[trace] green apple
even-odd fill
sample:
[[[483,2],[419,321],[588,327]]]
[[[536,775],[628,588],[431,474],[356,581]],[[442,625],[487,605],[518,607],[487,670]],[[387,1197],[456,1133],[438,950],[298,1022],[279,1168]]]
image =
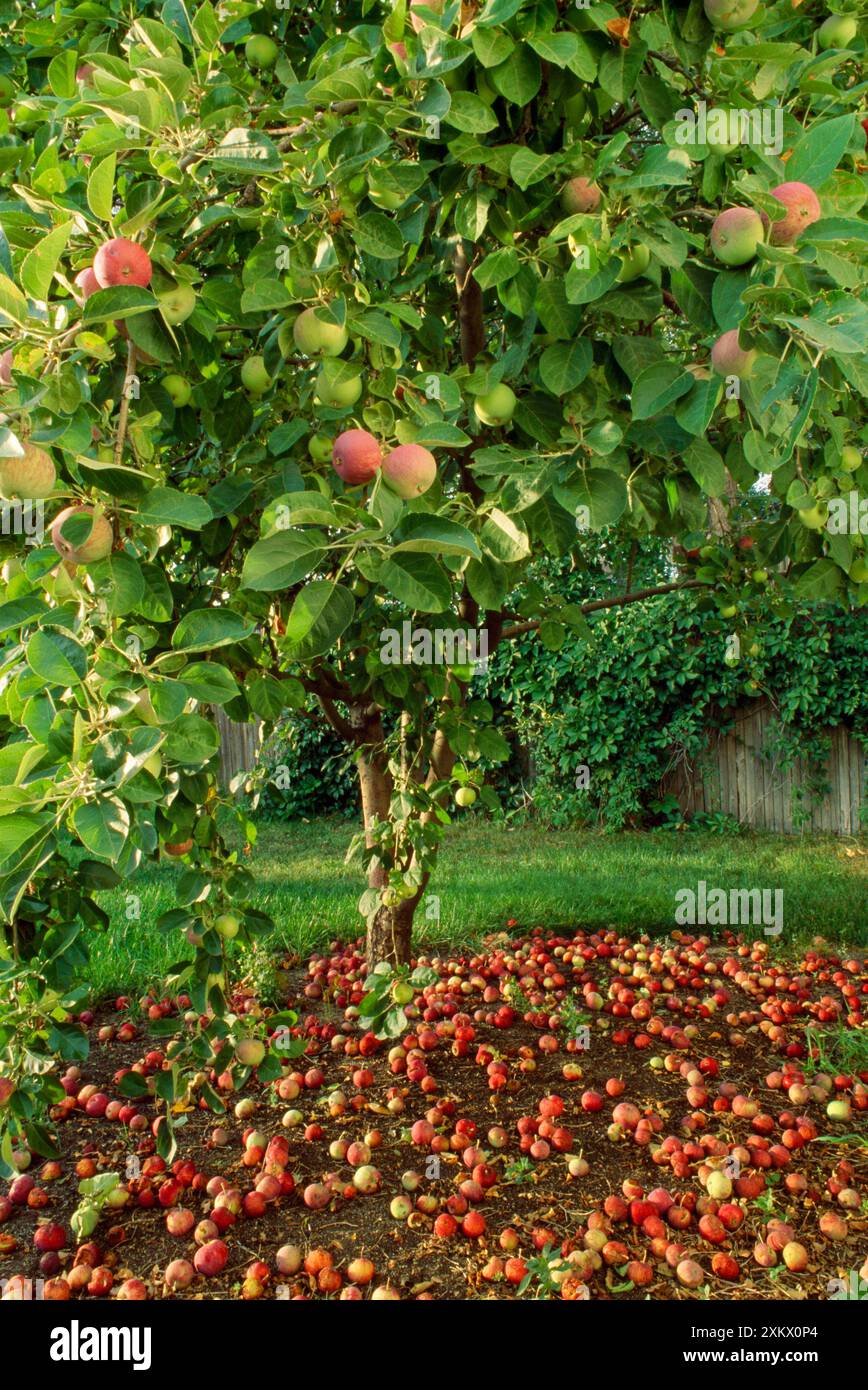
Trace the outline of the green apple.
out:
[[[638,243],[618,253],[622,259],[622,265],[616,280],[621,283],[628,283],[638,278],[645,273],[650,263],[650,251],[643,243]]]
[[[214,927],[217,932],[223,939],[228,940],[234,939],[237,935],[239,931],[241,923],[239,918],[233,913],[222,913],[215,919]]]
[[[348,333],[345,327],[335,323],[327,322],[318,317],[312,307],[302,311],[295,320],[292,329],[293,341],[298,350],[307,356],[337,357],[346,347],[348,340]],[[280,335],[277,341],[280,347]]]
[[[393,987],[392,992],[395,1003],[402,1006],[411,1002],[414,996],[414,991],[412,986],[406,981],[397,981]]]
[[[828,509],[824,504],[818,503],[810,508],[798,510],[797,514],[800,521],[805,527],[814,530],[820,530],[825,527],[828,517]]]
[[[320,433],[315,433],[308,442],[308,452],[313,462],[320,464],[330,462],[333,449],[333,440],[327,435]]]
[[[847,445],[842,448],[839,465],[840,470],[844,472],[849,473],[856,471],[860,467],[862,460],[862,456],[859,449],[851,445]]]
[[[849,572],[849,577],[855,584],[863,584],[868,583],[868,560],[862,557],[855,560],[851,566]]]
[[[254,355],[245,360],[241,368],[241,378],[243,386],[253,395],[261,395],[268,390],[272,383],[272,379],[265,368],[264,361],[261,355]]]
[[[386,211],[395,211],[402,207],[407,201],[408,195],[400,192],[378,180],[374,171],[369,177],[367,190],[370,201],[376,206]]]
[[[467,786],[463,786],[458,788],[455,794],[455,801],[458,806],[464,808],[472,806],[475,802],[477,798],[477,794],[474,788]]]
[[[279,55],[278,45],[269,36],[261,34],[254,34],[247,41],[245,45],[245,57],[250,66],[255,69],[273,69]]]
[[[847,48],[858,32],[858,21],[853,15],[832,14],[827,17],[820,27],[817,35],[820,50],[841,49]]]
[[[501,383],[485,394],[474,398],[474,410],[481,423],[495,427],[508,424],[512,417],[517,403],[515,393],[506,385]]]
[[[763,569],[755,569],[752,573],[752,578],[753,582],[759,585],[763,585],[767,584],[769,576],[767,570]]]
[[[732,604],[727,604],[719,608],[720,616],[724,619],[729,619],[734,618],[738,610],[736,605]]]
[[[162,384],[176,408],[182,408],[188,404],[192,395],[192,388],[186,378],[176,373],[171,373],[162,378]]]
[[[350,363],[333,359],[326,359],[317,376],[315,386],[317,399],[325,406],[333,408],[344,408],[355,404],[362,395],[363,384],[361,372]]]
[[[161,313],[166,323],[172,326],[180,324],[190,317],[196,305],[197,297],[195,292],[191,285],[184,283],[178,283],[170,290],[160,294],[158,298]]]

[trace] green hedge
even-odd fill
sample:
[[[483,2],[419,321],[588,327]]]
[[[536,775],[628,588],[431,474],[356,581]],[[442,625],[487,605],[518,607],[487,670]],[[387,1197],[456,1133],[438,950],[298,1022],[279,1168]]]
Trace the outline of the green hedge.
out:
[[[490,772],[507,813],[526,808],[553,826],[595,822],[611,827],[659,822],[668,809],[659,803],[659,786],[676,750],[696,760],[707,746],[709,728],[726,732],[734,711],[751,698],[767,697],[778,711],[780,728],[774,751],[780,766],[804,756],[819,768],[828,754],[828,729],[843,723],[868,742],[868,621],[835,608],[805,607],[784,618],[769,616],[742,643],[742,660],[727,664],[725,631],[717,613],[701,613],[677,594],[594,615],[588,640],[570,636],[558,653],[546,650],[533,634],[500,645],[487,673],[474,679],[473,693],[489,698],[501,712],[501,729],[517,752],[511,763]],[[266,789],[259,812],[272,820],[337,812],[355,814],[357,797],[352,768],[338,739],[322,724],[293,714],[272,740],[265,759],[267,768],[283,763],[292,770],[288,790]],[[589,788],[577,787],[583,765],[591,771]],[[535,776],[532,784],[526,776],[526,752],[532,754]],[[818,797],[824,788],[818,778],[807,790]]]
[[[828,729],[844,723],[868,744],[868,623],[838,609],[805,608],[786,618],[768,617],[742,645],[743,659],[731,665],[726,660],[726,635],[718,616],[698,613],[675,594],[597,616],[590,641],[569,640],[557,654],[545,652],[529,637],[499,652],[488,676],[489,697],[500,702],[511,729],[530,745],[537,771],[531,794],[536,813],[555,826],[595,820],[614,828],[660,816],[659,785],[677,750],[696,760],[708,745],[708,729],[728,730],[734,712],[752,698],[768,698],[776,709],[781,727],[774,750],[781,767],[802,756],[820,767],[829,752]],[[587,791],[575,786],[583,764],[591,773]],[[823,786],[818,780],[812,790],[819,796]]]

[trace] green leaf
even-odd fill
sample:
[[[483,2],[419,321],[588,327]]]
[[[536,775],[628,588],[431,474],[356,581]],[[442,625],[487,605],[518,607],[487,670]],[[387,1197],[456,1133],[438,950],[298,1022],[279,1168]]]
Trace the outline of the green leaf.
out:
[[[203,661],[189,664],[183,671],[183,684],[192,697],[202,702],[223,705],[238,696],[238,685],[233,675],[224,666],[212,661]]]
[[[577,523],[587,522],[588,529],[596,531],[616,523],[627,508],[628,496],[626,484],[623,478],[609,469],[601,468],[592,468],[583,475],[555,488],[554,493],[561,505],[574,516]]]
[[[34,673],[50,684],[66,687],[79,684],[83,681],[87,671],[87,655],[84,646],[67,632],[56,628],[44,628],[34,633],[27,643],[26,655],[29,666]]]
[[[379,259],[390,260],[400,258],[404,249],[404,240],[398,225],[391,219],[381,212],[368,212],[361,217],[352,229],[353,239],[361,250]]]
[[[523,147],[514,154],[510,162],[510,176],[515,184],[523,190],[538,182],[550,173],[552,161],[547,156],[539,155]]]
[[[91,324],[108,320],[123,320],[155,309],[157,302],[154,295],[144,288],[135,286],[117,286],[97,291],[88,297],[82,312],[82,324],[86,326]]]
[[[528,41],[533,49],[544,61],[559,67],[565,67],[575,60],[579,50],[579,40],[575,34],[567,32],[544,33],[531,36]]]
[[[577,388],[587,376],[593,364],[593,350],[590,342],[583,338],[577,338],[570,342],[558,342],[545,349],[540,360],[540,375],[544,385],[556,396],[561,396]]]
[[[517,46],[515,50],[505,62],[490,70],[491,81],[496,90],[509,102],[517,106],[524,107],[530,104],[541,88],[542,72],[539,58],[528,45],[522,43]]]
[[[111,218],[116,167],[116,153],[112,152],[91,168],[87,185],[87,198],[88,204],[95,217],[101,221],[107,222]]]
[[[498,122],[491,109],[474,93],[459,90],[451,93],[451,101],[449,110],[443,118],[444,123],[468,133],[485,133],[497,128]]]
[[[642,371],[634,382],[631,399],[631,408],[634,419],[641,420],[658,414],[675,401],[690,391],[694,384],[694,377],[678,363],[668,361],[653,364]]]
[[[495,67],[505,62],[514,50],[514,41],[505,30],[481,27],[481,22],[478,18],[477,26],[474,30],[471,38],[472,46],[481,65],[485,68]]]
[[[473,273],[474,278],[482,289],[487,289],[494,285],[502,284],[512,278],[520,268],[520,263],[517,252],[510,248],[493,252],[486,256],[479,265],[474,268]]]
[[[245,558],[242,572],[241,587],[266,592],[273,592],[290,587],[303,579],[322,562],[326,554],[325,540],[319,532],[311,531],[303,533],[283,530],[253,544]]]
[[[496,508],[491,511],[483,526],[480,537],[483,548],[496,560],[502,563],[514,563],[527,557],[530,552],[530,543],[526,532],[509,516],[500,509]]]
[[[24,857],[32,842],[49,831],[53,821],[47,816],[40,817],[17,810],[14,815],[0,816],[0,877],[4,877],[18,868],[20,859]]]
[[[786,181],[802,182],[815,189],[822,185],[837,168],[852,138],[857,118],[855,113],[826,120],[816,120],[796,144],[786,166]]]
[[[685,465],[693,478],[704,493],[713,498],[718,498],[725,495],[727,483],[727,474],[723,459],[713,447],[704,440],[696,440],[685,452],[683,456]]]
[[[70,220],[53,230],[38,241],[36,246],[27,254],[22,262],[20,275],[22,287],[30,297],[38,301],[46,301],[55,272],[75,224]]]
[[[57,97],[63,100],[69,100],[75,97],[77,93],[77,86],[75,74],[79,59],[73,49],[66,48],[55,54],[48,65],[47,72],[48,81],[52,91]]]
[[[156,487],[149,490],[136,509],[136,520],[141,524],[154,526],[167,525],[195,531],[200,530],[212,520],[212,512],[206,500],[199,495],[183,493],[175,489],[166,487]]]
[[[137,610],[145,594],[145,582],[140,565],[134,557],[124,552],[119,552],[111,555],[93,567],[90,573],[96,595],[106,604],[110,615],[117,617]]]
[[[403,521],[392,537],[393,545],[391,553],[410,552],[437,554],[447,554],[480,558],[479,548],[473,535],[466,527],[442,517],[414,512]]]
[[[378,579],[390,592],[410,609],[425,612],[442,612],[448,608],[453,593],[448,575],[432,557],[427,555],[402,553],[385,559],[379,566]]]
[[[191,713],[182,715],[166,729],[165,751],[170,758],[188,767],[198,767],[209,761],[220,748],[220,736],[214,724],[200,715]]]
[[[243,640],[255,630],[255,623],[228,609],[209,608],[195,610],[184,615],[177,625],[172,636],[172,648],[177,651],[206,651]]]
[[[286,622],[286,633],[280,644],[295,660],[308,660],[329,650],[348,627],[355,613],[355,602],[351,593],[346,587],[329,580],[311,582],[297,594]]]
[[[0,603],[0,636],[9,631],[15,631],[42,616],[47,609],[42,595],[34,594]]]
[[[129,811],[124,803],[116,798],[105,798],[79,806],[72,817],[75,830],[85,847],[98,859],[116,862],[125,846],[130,827]]]
[[[243,128],[234,128],[225,135],[213,153],[204,157],[225,168],[243,174],[262,174],[279,172],[282,166],[281,156],[274,142],[264,132]]]
[[[0,314],[20,325],[27,325],[29,314],[26,300],[12,280],[4,274],[0,274]]]

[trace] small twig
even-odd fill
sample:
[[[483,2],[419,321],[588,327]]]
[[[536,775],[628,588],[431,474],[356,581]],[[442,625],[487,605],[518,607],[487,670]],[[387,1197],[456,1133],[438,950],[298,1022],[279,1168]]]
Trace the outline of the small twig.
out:
[[[124,444],[127,431],[130,399],[130,384],[135,375],[136,361],[136,347],[134,342],[129,340],[127,350],[127,360],[123,386],[113,453],[113,461],[116,467],[121,465]]]
[[[583,614],[628,604],[656,596],[666,594],[684,589],[706,587],[700,580],[686,580],[652,587],[612,597],[607,599],[591,601],[579,606]],[[503,639],[516,637],[539,629],[542,619],[538,619],[517,624],[505,630],[502,635]]]

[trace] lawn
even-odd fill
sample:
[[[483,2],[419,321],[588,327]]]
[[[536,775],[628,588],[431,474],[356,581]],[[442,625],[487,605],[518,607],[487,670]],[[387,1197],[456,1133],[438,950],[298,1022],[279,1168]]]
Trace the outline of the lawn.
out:
[[[849,840],[758,834],[723,836],[666,831],[607,834],[504,826],[469,817],[450,830],[430,892],[439,898],[439,919],[426,917],[436,906],[429,897],[417,913],[418,940],[467,946],[514,918],[524,932],[535,927],[613,927],[662,934],[674,928],[675,894],[704,880],[710,887],[782,890],[783,931],[775,946],[782,952],[817,935],[857,945],[868,946],[868,848]],[[257,879],[256,905],[267,910],[277,923],[276,944],[305,952],[334,938],[356,935],[362,923],[355,906],[362,887],[357,866],[342,862],[355,826],[344,819],[263,826],[249,863]],[[154,930],[155,918],[174,904],[174,883],[180,868],[163,863],[146,867],[128,888],[101,895],[101,901],[111,913],[111,927],[94,941],[88,976],[96,996],[115,990],[135,993],[164,979],[168,965],[183,955],[177,939]],[[130,891],[140,898],[139,920],[128,920]]]

